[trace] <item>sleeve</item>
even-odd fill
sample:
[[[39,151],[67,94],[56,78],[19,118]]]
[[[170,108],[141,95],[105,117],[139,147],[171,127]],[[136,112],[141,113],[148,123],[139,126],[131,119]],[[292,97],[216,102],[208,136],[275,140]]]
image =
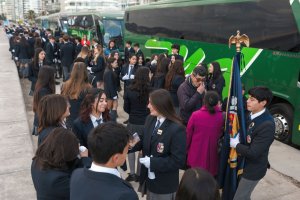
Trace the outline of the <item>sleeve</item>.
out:
[[[126,113],[130,114],[130,101],[128,97],[128,92],[125,92],[124,97],[124,101],[123,108]]]
[[[275,127],[274,122],[270,121],[269,122],[261,124],[257,129],[258,133],[257,133],[256,137],[253,138],[253,140],[249,146],[239,143],[236,147],[237,153],[239,153],[249,159],[256,159],[258,158],[264,153],[268,150],[274,139],[274,137]]]
[[[221,77],[217,80],[216,84],[216,88],[215,89],[218,94],[222,95],[222,92],[225,85],[225,81],[223,77]]]
[[[81,146],[82,145],[84,144],[84,140],[82,135],[81,132],[82,132],[79,126],[79,123],[81,123],[77,120],[75,120],[73,124],[73,128],[72,130],[78,139]]]
[[[95,72],[99,72],[105,69],[105,67],[104,58],[101,56],[100,55],[97,59],[97,61],[96,65],[93,65],[92,69],[91,67],[91,71],[95,73]]]
[[[31,62],[28,67],[28,80],[32,81],[30,82],[34,81],[33,65],[33,63]]]
[[[156,172],[163,173],[177,170],[183,168],[185,164],[186,158],[186,135],[185,128],[182,126],[178,125],[175,129],[171,130],[172,132],[171,140],[170,145],[170,151],[168,156],[166,157],[151,157],[150,160],[150,170],[154,172],[155,173]]]
[[[186,88],[182,87],[178,89],[177,94],[179,101],[180,107],[187,111],[189,111],[193,110],[196,106],[197,104],[201,104],[200,106],[202,106],[202,102],[203,97],[204,93],[202,94],[198,93],[200,92],[195,92],[195,94],[191,97],[188,96],[186,90]]]
[[[105,70],[106,72],[104,73],[103,82],[104,80],[104,85],[106,85],[105,90],[106,96],[107,94],[108,98],[111,98],[117,96],[117,93],[116,88],[113,87],[114,83],[114,74],[113,74],[114,72],[110,70]]]
[[[185,80],[184,77],[179,77],[175,79],[174,83],[173,87],[174,85],[174,88],[177,88],[175,89],[179,88],[179,87],[184,81]]]

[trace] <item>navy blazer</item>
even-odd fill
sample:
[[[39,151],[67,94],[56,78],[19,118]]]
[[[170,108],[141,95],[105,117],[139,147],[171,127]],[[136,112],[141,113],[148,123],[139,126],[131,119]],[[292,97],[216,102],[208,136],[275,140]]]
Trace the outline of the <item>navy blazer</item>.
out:
[[[146,186],[151,192],[159,194],[167,194],[176,192],[179,185],[179,169],[182,169],[184,167],[186,159],[186,132],[185,127],[167,119],[162,123],[157,132],[152,135],[156,122],[157,118],[150,115],[146,119],[143,137],[141,142],[142,146],[143,157],[147,156],[151,156],[150,161],[150,170],[155,173],[155,179],[151,180],[148,177],[148,170],[143,164],[141,167],[140,182],[141,186],[146,180]]]
[[[85,168],[82,169],[78,169],[74,171],[71,178],[70,191],[70,200],[76,200],[99,199],[108,200],[138,200],[138,197],[131,185],[124,180],[120,178],[115,175],[107,173],[95,172]]]
[[[32,161],[31,170],[31,174],[34,186],[37,193],[37,200],[70,200],[70,183],[71,175],[74,169],[85,166],[90,167],[92,159],[85,157],[84,158],[75,160],[69,170],[60,170],[52,169],[42,170],[35,166],[35,160]]]
[[[48,65],[52,65],[54,64],[53,60],[54,60],[56,56],[55,57],[55,52],[56,54],[58,50],[57,49],[57,44],[55,43],[52,45],[49,41],[46,45],[46,51],[45,49],[46,56],[45,61],[46,59],[46,64]]]
[[[266,110],[263,114],[257,117],[249,122],[248,130],[247,131],[248,139],[245,144],[239,143],[236,147],[236,151],[244,157],[245,157],[245,167],[243,173],[243,177],[249,180],[259,180],[265,176],[267,169],[269,165],[268,159],[269,149],[271,145],[274,140],[275,126],[274,120],[271,114]]]
[[[87,141],[88,136],[93,129],[94,127],[92,122],[90,118],[87,123],[84,123],[79,116],[74,122],[73,125],[73,131],[79,140],[81,146],[84,146],[88,148]]]
[[[122,81],[122,77],[126,75],[127,73],[128,75],[129,68],[129,64],[125,64],[125,66],[124,64],[121,70],[120,77],[120,78]],[[131,83],[133,79],[128,79],[130,80],[123,80],[124,82],[124,88],[128,87]],[[136,66],[138,65],[135,65],[132,70],[131,73],[131,75],[135,75],[136,72],[138,67]]]
[[[103,56],[98,56],[96,64],[93,60],[93,64],[91,68],[92,73],[96,76],[96,81],[103,81],[103,77],[105,68],[105,60]]]
[[[70,68],[72,64],[75,57],[75,49],[74,45],[70,42],[69,42],[62,44],[60,47],[60,53],[61,65],[66,67]]]

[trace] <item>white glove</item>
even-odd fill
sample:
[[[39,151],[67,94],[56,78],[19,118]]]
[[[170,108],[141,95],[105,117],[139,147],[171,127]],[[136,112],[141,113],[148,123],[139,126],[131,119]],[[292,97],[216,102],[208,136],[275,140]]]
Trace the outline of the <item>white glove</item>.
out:
[[[87,70],[91,73],[92,73],[91,68],[92,67],[87,67]]]
[[[80,146],[79,148],[80,152],[83,152],[87,150],[88,149],[84,146]]]
[[[147,168],[149,169],[150,167],[150,157],[146,156],[144,158],[140,158],[139,160],[141,164],[142,164]]]
[[[18,61],[18,57],[15,57],[15,60]]]
[[[156,63],[158,62],[154,59],[155,60],[151,61],[151,66],[158,64]]]
[[[134,75],[130,75],[130,79],[134,79]]]
[[[12,49],[12,52],[15,52],[15,49]]]
[[[154,178],[155,180],[155,173],[150,171],[150,169],[148,169],[148,178],[153,180]]]
[[[115,96],[114,95],[113,100],[117,100],[117,96]]]
[[[239,135],[239,133],[234,137],[236,138],[230,138],[230,147],[235,148],[236,148],[237,144],[241,143],[240,142]]]
[[[129,78],[128,74],[125,74],[122,78],[122,80],[129,80]]]

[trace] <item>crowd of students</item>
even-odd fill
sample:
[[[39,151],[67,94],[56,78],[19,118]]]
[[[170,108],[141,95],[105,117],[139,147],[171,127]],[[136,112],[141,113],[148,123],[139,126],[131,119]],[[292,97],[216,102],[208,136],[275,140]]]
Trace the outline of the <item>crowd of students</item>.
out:
[[[27,76],[32,83],[30,94],[33,98],[34,123],[33,134],[38,136],[38,148],[32,163],[32,177],[38,199],[139,199],[129,182],[133,181],[140,182],[139,190],[148,200],[199,199],[215,200],[220,198],[216,179],[219,165],[218,142],[223,133],[225,105],[222,101],[222,94],[225,82],[218,62],[212,62],[208,66],[203,63],[196,67],[190,75],[184,74],[183,57],[179,55],[180,48],[179,44],[173,44],[171,54],[153,55],[147,63],[138,43],[132,45],[131,41],[126,42],[124,64],[113,39],[105,50],[95,38],[90,42],[87,38],[71,37],[65,35],[54,37],[50,30],[44,31],[32,29],[17,28],[10,39],[10,50],[18,68],[22,79]],[[273,140],[270,134],[274,128],[272,123],[266,133],[269,137],[264,149],[259,147],[260,155],[253,155],[255,139],[255,134],[249,143],[241,145],[237,140],[230,142],[245,157],[260,159],[262,153],[265,160],[261,163],[261,174],[265,174],[268,150]],[[263,110],[266,116],[263,120],[269,120],[269,114],[264,109],[270,103],[272,95],[267,88],[259,87],[251,91],[251,98],[263,107],[248,109],[252,115]],[[116,123],[118,116],[117,110],[119,101],[124,101],[124,110],[129,116],[126,128],[120,124]],[[126,170],[127,166],[125,161],[128,154],[129,175],[123,180],[118,171],[119,167]],[[61,94],[55,94],[55,83],[62,77]],[[181,180],[179,185],[179,169],[187,169]],[[249,198],[258,181],[255,181],[248,192]],[[119,98],[122,90],[124,99]],[[136,167],[136,155],[139,162]],[[242,192],[247,187],[243,185]],[[235,199],[245,199],[241,196]]]

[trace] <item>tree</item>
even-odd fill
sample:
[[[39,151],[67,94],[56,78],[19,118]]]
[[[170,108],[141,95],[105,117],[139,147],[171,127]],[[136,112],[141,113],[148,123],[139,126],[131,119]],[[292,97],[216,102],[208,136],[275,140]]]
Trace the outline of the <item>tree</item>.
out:
[[[36,14],[33,10],[29,10],[26,16],[26,17],[31,23],[35,21],[36,15]]]

